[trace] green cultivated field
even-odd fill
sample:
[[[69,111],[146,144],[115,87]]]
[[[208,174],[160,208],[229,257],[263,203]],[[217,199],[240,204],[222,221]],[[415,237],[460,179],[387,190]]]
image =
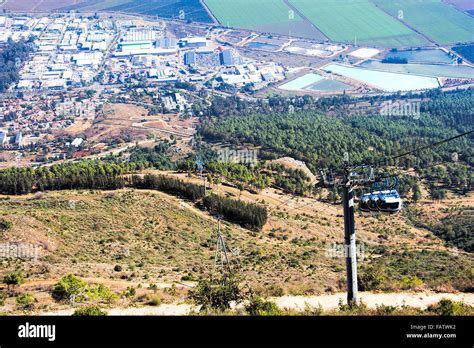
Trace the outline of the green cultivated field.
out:
[[[289,21],[289,8],[285,5],[283,1],[277,0],[258,0],[250,2],[247,0],[205,0],[206,3],[214,14],[219,20],[224,25],[235,27],[253,28],[263,24],[279,23]],[[300,20],[299,16],[295,16],[295,20]]]
[[[256,30],[265,32],[313,38],[316,39],[324,39],[324,36],[317,30],[295,13],[281,0],[204,0],[207,6],[222,25],[231,27]]]
[[[459,43],[470,42],[474,41],[474,19],[466,14],[438,0],[373,0],[375,4],[392,15],[399,16],[399,11],[403,11],[403,16],[406,23],[435,41],[439,44]]]
[[[357,38],[357,43],[361,44],[388,47],[419,46],[426,44],[426,40],[398,21],[379,9],[367,0],[288,0],[294,6],[320,30],[333,41],[353,43]]]

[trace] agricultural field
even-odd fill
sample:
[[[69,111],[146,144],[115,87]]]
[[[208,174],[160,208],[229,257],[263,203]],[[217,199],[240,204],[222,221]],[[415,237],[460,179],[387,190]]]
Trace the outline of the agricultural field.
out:
[[[452,48],[452,49],[464,58],[472,63],[474,63],[474,45],[467,45],[463,46],[457,46]]]
[[[101,11],[111,7],[122,5],[131,2],[131,0],[86,0],[67,6],[63,7],[62,10],[68,10],[85,11],[83,12],[90,11]]]
[[[63,9],[71,9],[81,11],[113,11],[164,17],[169,18],[180,18],[193,21],[206,22],[211,22],[213,21],[199,0],[150,0],[145,2],[137,0],[88,0],[71,6],[66,7]]]
[[[11,11],[48,11],[58,9],[62,7],[76,5],[87,2],[87,0],[30,0],[14,1],[10,0],[2,1],[0,0],[0,9],[3,9]]]
[[[474,41],[474,18],[438,0],[374,0],[374,3],[380,8],[395,17],[402,15],[404,20],[407,24],[439,44],[461,43],[465,43]]]
[[[444,1],[456,7],[461,10],[474,10],[474,2],[471,0],[446,0]]]
[[[326,38],[320,32],[309,23],[304,20],[281,0],[255,0],[251,1],[245,0],[205,0],[206,4],[213,14],[221,24],[226,26],[260,31],[265,32],[296,36],[323,40]]]
[[[365,45],[387,47],[421,46],[427,43],[424,39],[395,19],[386,14],[367,0],[342,1],[322,0],[289,0],[289,3],[293,6],[307,18],[320,30],[333,41],[340,42],[356,43]]]

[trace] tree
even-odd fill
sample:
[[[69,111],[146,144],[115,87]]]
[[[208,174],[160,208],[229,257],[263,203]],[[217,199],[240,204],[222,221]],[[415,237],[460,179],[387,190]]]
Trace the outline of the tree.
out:
[[[236,184],[238,191],[239,189],[239,200],[241,199],[241,195],[244,189],[244,187],[242,183],[238,183]]]
[[[339,198],[339,196],[336,190],[332,188],[330,188],[327,195],[327,200],[333,203],[337,203],[336,202]]]
[[[237,280],[231,275],[224,275],[220,277],[211,277],[208,279],[201,279],[196,286],[190,293],[190,297],[196,305],[201,306],[200,311],[207,311],[211,310],[216,311],[223,312],[230,309],[231,302],[239,303],[243,300],[243,296],[239,287]]]
[[[0,76],[2,77],[0,80],[0,92],[4,91],[9,87],[11,83],[18,81],[19,77],[19,71],[22,65],[22,63],[28,59],[29,54],[33,49],[33,47],[30,40],[34,40],[34,38],[31,38],[28,40],[23,39],[17,42],[15,42],[9,37],[6,47],[0,54]]]
[[[422,197],[421,189],[420,188],[418,184],[415,184],[412,188],[413,195],[412,198],[414,202],[415,202],[419,201]]]
[[[446,190],[442,189],[439,188],[433,185],[430,189],[430,195],[433,200],[441,200],[445,199],[447,195]]]
[[[80,296],[84,291],[86,289],[87,283],[78,277],[72,274],[68,274],[62,278],[55,284],[54,284],[52,292],[52,297],[57,301],[69,301],[73,297],[75,301],[81,302],[82,298],[76,298],[76,296]]]
[[[20,285],[24,283],[24,276],[22,272],[12,272],[10,273],[9,273],[4,276],[4,282],[8,287]]]

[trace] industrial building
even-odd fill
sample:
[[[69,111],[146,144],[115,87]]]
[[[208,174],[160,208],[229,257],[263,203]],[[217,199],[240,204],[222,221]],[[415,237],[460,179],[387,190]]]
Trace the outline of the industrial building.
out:
[[[113,54],[114,57],[127,57],[141,55],[168,55],[175,54],[177,51],[176,40],[172,38],[159,38],[159,33],[155,31],[142,29],[138,30],[133,29],[125,33],[117,45],[117,49]]]
[[[161,38],[156,41],[156,47],[158,48],[171,49],[175,49],[177,44],[177,43],[176,39],[172,38]]]
[[[180,47],[189,48],[195,48],[206,47],[207,45],[207,39],[204,37],[189,37],[191,38],[185,38],[181,39],[178,43]]]
[[[224,65],[229,66],[234,64],[234,60],[232,55],[232,51],[230,50],[224,50],[220,55],[220,61],[222,65]]]
[[[36,18],[23,17],[7,18],[15,25],[0,31],[0,44],[5,40],[11,39],[18,40],[22,37],[28,37],[32,35],[36,37],[35,43],[37,47],[30,60],[26,62],[19,72],[20,76],[17,86],[19,90],[45,89],[50,90],[62,90],[70,86],[84,86],[92,81],[104,59],[104,53],[116,34],[114,30],[102,20],[90,20],[86,18],[76,18],[72,15],[53,19],[48,17]]]
[[[21,132],[17,132],[15,136],[14,141],[13,141],[15,145],[20,146],[23,138],[23,136]]]
[[[76,138],[71,142],[71,146],[76,147],[76,148],[81,146],[83,142],[83,139],[81,138]]]
[[[6,143],[7,139],[7,133],[4,131],[0,131],[0,146],[2,146]]]
[[[121,43],[130,42],[152,41],[155,41],[158,35],[159,34],[155,31],[147,29],[133,29],[124,33],[120,40]]]
[[[187,65],[196,65],[196,52],[194,51],[188,51],[190,52],[186,52],[184,58],[184,64]]]

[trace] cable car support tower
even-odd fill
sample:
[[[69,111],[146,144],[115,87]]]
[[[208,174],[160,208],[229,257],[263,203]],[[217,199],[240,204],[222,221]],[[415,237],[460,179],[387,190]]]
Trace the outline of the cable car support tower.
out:
[[[369,168],[369,174],[360,174],[354,171],[349,165],[349,156],[347,152],[344,155],[344,163],[342,171],[339,175],[328,174],[321,171],[324,187],[341,187],[342,191],[342,199],[344,218],[344,246],[346,261],[347,293],[347,301],[349,305],[355,304],[359,304],[357,277],[356,232],[355,228],[354,201],[354,188],[359,185],[365,185],[375,183],[373,168]]]
[[[232,268],[229,260],[227,248],[224,237],[223,236],[221,232],[221,216],[217,217],[218,225],[216,245],[215,262],[216,267],[220,264],[220,265],[226,272],[230,273],[232,272]]]
[[[321,180],[320,185],[327,188],[334,187],[342,187],[342,198],[344,217],[344,236],[346,263],[347,283],[347,299],[349,307],[359,303],[358,293],[357,272],[356,235],[354,213],[354,189],[358,186],[364,186],[382,181],[387,178],[386,176],[374,175],[374,168],[378,168],[381,166],[385,166],[390,162],[409,155],[413,155],[421,151],[439,146],[457,139],[473,134],[474,130],[470,130],[461,134],[426,145],[414,149],[386,159],[367,165],[349,166],[349,154],[344,152],[344,163],[341,170],[338,170],[337,173],[321,171]],[[399,205],[397,210],[401,210],[401,205]]]

